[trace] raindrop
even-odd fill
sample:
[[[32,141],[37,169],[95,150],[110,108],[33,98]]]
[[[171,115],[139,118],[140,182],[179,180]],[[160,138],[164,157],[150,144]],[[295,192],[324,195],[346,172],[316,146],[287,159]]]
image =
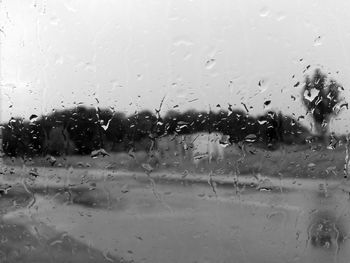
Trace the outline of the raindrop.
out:
[[[192,46],[194,43],[190,40],[183,38],[176,38],[178,39],[174,39],[173,44],[174,46],[178,46],[182,45],[187,46]]]
[[[100,156],[105,157],[105,156],[109,156],[109,154],[102,148],[97,150],[92,151],[90,155],[92,159],[93,158],[96,158]]]
[[[246,136],[244,140],[249,143],[255,142],[257,140],[257,136],[254,134],[250,134]]]
[[[265,92],[268,88],[268,81],[265,79],[261,79],[260,81],[259,79],[258,85],[260,93],[261,93]]]
[[[38,118],[38,116],[34,114],[32,114],[29,118],[29,119],[31,122],[35,122]]]
[[[31,168],[29,172],[29,176],[30,175],[36,178],[37,176],[38,178],[39,174],[37,168]]]
[[[140,236],[135,236],[138,240],[143,241],[143,238]]]
[[[314,42],[314,46],[318,46],[322,45],[322,38],[323,37],[319,36],[315,38]]]
[[[270,192],[274,187],[274,186],[269,178],[262,176],[259,172],[255,177],[258,181],[257,189],[260,191],[266,191]]]
[[[126,184],[122,186],[121,191],[123,193],[127,193],[131,190],[129,190],[129,186]]]
[[[264,106],[266,106],[270,105],[271,101],[272,100],[268,100],[264,102]]]
[[[265,120],[258,120],[258,123],[261,125],[266,124],[268,122]]]
[[[183,61],[184,59],[185,61],[191,58],[192,57],[192,53],[189,53],[183,57]]]
[[[286,14],[282,13],[284,12],[279,12],[277,15],[277,16],[276,20],[279,21],[281,21],[285,19],[286,18]]]
[[[97,186],[97,184],[93,182],[91,183],[90,183],[89,187],[90,185],[89,190],[95,190]]]
[[[305,99],[310,101],[311,103],[314,100],[319,93],[317,90],[309,90],[311,91],[306,90],[304,93],[304,97]]]
[[[248,114],[249,112],[249,111],[245,103],[241,102],[241,103],[244,107],[247,112]]]
[[[103,251],[102,254],[105,260],[109,261],[110,262],[115,262],[115,261],[111,256],[109,251]]]
[[[189,100],[187,101],[191,103],[192,102],[198,101],[198,98],[194,98],[196,99]]]
[[[12,187],[11,185],[5,184],[4,185],[0,185],[0,196],[6,195],[8,192]]]
[[[340,105],[340,110],[344,107],[346,107],[347,111],[348,109],[348,103],[344,103]]]
[[[84,69],[87,71],[91,72],[96,73],[96,69],[97,70],[95,65],[93,63],[87,62],[86,61]]]
[[[219,144],[223,147],[225,148],[230,145],[230,140],[229,142],[230,136],[228,135],[226,136],[221,136],[223,137],[219,140]]]
[[[200,160],[208,157],[210,156],[206,153],[204,154],[198,154],[193,157],[195,161],[196,160]]]
[[[210,70],[211,69],[215,66],[216,62],[216,60],[212,58],[212,59],[207,60],[205,65],[206,69]]]
[[[186,178],[188,176],[189,172],[186,170],[182,173],[182,177],[180,178]]]
[[[142,166],[142,169],[143,167],[146,171],[147,172],[149,173],[153,171],[153,167],[149,164],[148,163],[144,163],[140,166]]]
[[[228,116],[230,116],[233,112],[232,105],[230,104],[228,104]]]
[[[269,15],[269,11],[268,7],[265,6],[261,8],[260,11],[260,16],[263,17],[267,17]]]
[[[316,164],[314,163],[309,163],[307,166],[310,168],[312,168],[316,166]]]
[[[121,89],[124,87],[116,80],[111,80],[110,82],[112,86],[113,89]]]
[[[294,87],[298,87],[300,83],[299,80],[295,85],[294,83]]]
[[[109,126],[112,119],[113,118],[109,119],[106,125],[105,126],[102,122],[101,127],[106,131],[107,130]]]
[[[55,25],[53,26],[57,26],[58,25],[60,20],[59,21],[58,17],[54,16],[50,18],[50,24]]]
[[[52,165],[53,167],[56,162],[57,161],[55,157],[53,156],[49,156],[45,159],[50,163],[51,167]]]
[[[52,246],[54,246],[58,244],[62,244],[63,242],[63,241],[59,239],[57,240],[52,241],[49,245]]]

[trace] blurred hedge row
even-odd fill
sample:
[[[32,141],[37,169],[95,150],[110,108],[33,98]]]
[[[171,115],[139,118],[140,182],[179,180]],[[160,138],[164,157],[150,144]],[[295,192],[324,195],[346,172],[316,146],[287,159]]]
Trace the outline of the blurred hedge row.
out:
[[[236,143],[243,140],[249,135],[254,137],[258,145],[273,148],[281,144],[299,144],[304,142],[306,137],[309,136],[309,131],[293,118],[274,112],[268,112],[263,115],[254,117],[240,110],[221,110],[214,112],[208,112],[192,110],[181,112],[172,110],[161,116],[158,112],[144,111],[138,112],[128,116],[120,112],[114,112],[109,109],[89,108],[81,106],[73,109],[54,111],[50,114],[45,116],[32,116],[30,121],[22,118],[11,118],[8,123],[2,125],[3,133],[3,150],[6,155],[11,156],[59,155],[82,154],[89,154],[94,150],[102,148],[109,151],[147,150],[151,142],[162,136],[178,134],[187,134],[199,132],[220,132],[230,136],[230,141]]]

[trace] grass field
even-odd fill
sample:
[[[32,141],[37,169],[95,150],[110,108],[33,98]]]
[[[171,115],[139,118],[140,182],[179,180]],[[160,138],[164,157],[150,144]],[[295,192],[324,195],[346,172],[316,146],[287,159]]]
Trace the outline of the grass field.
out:
[[[36,157],[32,159],[12,158],[4,158],[5,164],[10,166],[14,170],[18,169],[24,165],[29,167],[55,167],[90,168],[107,170],[130,171],[160,171],[174,172],[182,174],[206,174],[210,173],[219,174],[236,174],[243,175],[258,174],[281,177],[306,178],[341,178],[344,176],[345,152],[345,146],[340,146],[335,149],[331,150],[322,145],[307,145],[285,146],[281,147],[277,150],[271,151],[250,145],[246,145],[244,151],[237,152],[237,148],[229,147],[225,148],[225,156],[223,160],[213,160],[209,162],[207,157],[197,166],[187,158],[168,151],[161,159],[145,152],[137,152],[130,155],[126,153],[112,153],[108,156],[95,158],[88,156],[79,156],[75,155],[62,157],[56,157],[56,162],[52,166],[48,158],[42,157]]]

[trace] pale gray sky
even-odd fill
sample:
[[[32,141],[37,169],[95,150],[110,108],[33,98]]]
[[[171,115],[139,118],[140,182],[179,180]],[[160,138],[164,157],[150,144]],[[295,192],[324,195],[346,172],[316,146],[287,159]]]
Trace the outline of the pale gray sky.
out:
[[[32,114],[48,113],[53,108],[72,107],[79,103],[95,106],[112,106],[127,113],[146,108],[153,109],[159,106],[162,97],[166,95],[164,111],[178,104],[181,111],[189,108],[208,109],[209,105],[213,108],[219,103],[225,109],[229,103],[240,106],[241,101],[254,108],[252,114],[263,113],[263,100],[272,99],[271,108],[298,116],[305,113],[300,101],[300,88],[292,87],[295,83],[304,79],[303,69],[310,64],[312,69],[321,67],[345,87],[344,97],[350,98],[349,86],[350,82],[350,21],[349,17],[350,1],[330,0],[285,1],[277,0],[264,1],[258,0],[109,0],[3,0],[0,7],[1,29],[1,119],[6,120],[13,116],[23,116],[27,118]],[[346,110],[332,125],[337,132],[346,132],[349,128],[350,117]]]

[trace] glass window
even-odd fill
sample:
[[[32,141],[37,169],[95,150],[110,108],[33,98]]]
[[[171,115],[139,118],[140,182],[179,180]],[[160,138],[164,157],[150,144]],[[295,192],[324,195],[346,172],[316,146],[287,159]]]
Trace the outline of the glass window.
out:
[[[112,1],[108,0],[1,0],[0,8],[0,262],[199,262],[349,262],[350,252],[348,239],[349,225],[350,162],[349,116],[348,105],[350,25],[347,20],[350,4],[345,1],[321,1],[143,0]]]

